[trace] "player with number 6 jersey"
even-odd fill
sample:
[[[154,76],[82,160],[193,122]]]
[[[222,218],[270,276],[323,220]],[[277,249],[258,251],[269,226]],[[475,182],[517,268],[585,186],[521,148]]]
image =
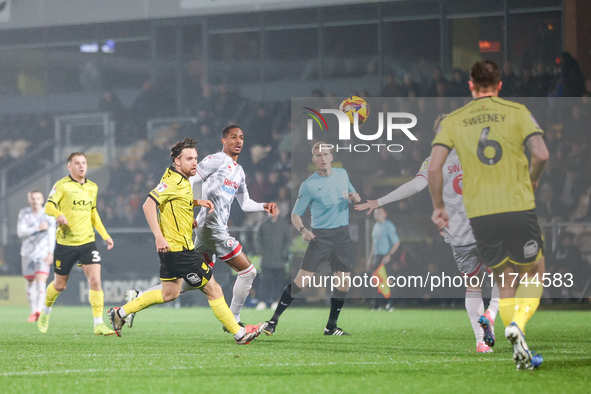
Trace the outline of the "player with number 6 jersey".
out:
[[[450,151],[443,165],[443,200],[449,215],[449,226],[443,229],[444,240],[451,245],[456,263],[460,272],[466,276],[484,275],[486,270],[478,254],[476,243],[463,202],[463,169],[455,150]],[[494,322],[498,311],[499,299],[499,290],[496,283],[493,287],[489,305],[485,313],[481,286],[467,286],[465,297],[465,307],[475,336],[477,353],[490,353],[495,343]],[[429,178],[428,170],[431,157],[428,157],[423,163],[415,178],[401,186],[387,195],[375,200],[369,200],[365,203],[356,205],[355,210],[369,210],[368,214],[378,207],[413,196],[427,187]],[[440,131],[440,123],[447,115],[439,115],[433,128],[436,134]]]
[[[529,164],[522,145],[531,137],[543,133],[528,109],[524,105],[496,97],[486,96],[475,99],[465,106],[449,114],[441,123],[441,131],[435,138],[432,145],[445,147],[450,151],[455,148],[464,171],[463,184],[463,198],[468,218],[505,212],[530,210],[535,207],[532,184],[528,171]],[[505,182],[509,173],[513,182]]]
[[[494,272],[500,293],[499,310],[506,327],[505,336],[513,346],[514,356],[518,369],[538,367],[542,361],[541,356],[531,353],[524,339],[525,326],[538,307],[543,290],[541,283],[534,278],[543,277],[545,266],[542,236],[535,212],[534,190],[549,156],[547,148],[542,137],[543,132],[525,105],[498,98],[502,86],[501,75],[498,67],[493,61],[484,61],[473,64],[469,86],[474,100],[448,115],[441,123],[441,130],[434,139],[430,163],[428,169],[430,190],[434,208],[431,220],[442,230],[449,226],[449,216],[443,200],[443,180],[442,169],[451,150],[456,150],[464,172],[463,182],[464,202],[480,255],[484,264]],[[501,277],[519,273],[524,279],[517,284],[502,282]],[[524,144],[531,153],[531,166],[524,151]]]

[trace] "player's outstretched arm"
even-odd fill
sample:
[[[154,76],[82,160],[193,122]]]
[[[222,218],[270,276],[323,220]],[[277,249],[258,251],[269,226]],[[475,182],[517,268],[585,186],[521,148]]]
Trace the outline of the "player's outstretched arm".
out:
[[[377,209],[378,207],[410,197],[418,193],[428,186],[428,180],[422,176],[418,176],[402,185],[393,191],[377,200],[369,200],[365,203],[355,205],[355,210],[359,211],[368,210],[367,215],[371,214],[373,210]]]
[[[241,208],[244,212],[253,212],[266,211],[265,207],[265,203],[258,203],[251,199],[249,195],[248,190],[243,190],[245,191],[236,193],[236,198],[238,201]]]
[[[264,203],[263,206],[264,210],[274,216],[276,215],[276,203]]]
[[[428,174],[429,178],[428,182],[434,209],[431,219],[437,226],[439,230],[448,227],[449,217],[444,204],[442,192],[443,190],[443,180],[442,167],[450,151],[448,148],[440,145],[435,145],[432,149],[431,158],[428,169]]]
[[[164,237],[162,232],[159,226],[158,220],[157,207],[156,202],[152,198],[148,197],[143,205],[143,210],[147,221],[151,230],[155,237],[155,241],[157,249],[157,252],[165,253],[170,251],[170,247],[168,243]]]
[[[545,143],[541,135],[534,135],[527,139],[526,144],[531,154],[530,176],[531,178],[532,184],[534,191],[537,187],[537,183],[549,158],[549,153]]]

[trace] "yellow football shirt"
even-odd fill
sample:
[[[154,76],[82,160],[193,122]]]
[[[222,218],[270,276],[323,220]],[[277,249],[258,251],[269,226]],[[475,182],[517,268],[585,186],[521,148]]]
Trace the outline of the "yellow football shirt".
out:
[[[171,251],[175,252],[194,249],[194,245],[192,239],[193,227],[193,191],[188,179],[170,166],[165,172],[158,186],[149,193],[149,197],[153,199],[158,206],[159,218],[159,225],[162,232],[170,247]]]
[[[475,100],[448,115],[441,123],[441,129],[433,141],[432,145],[442,145],[450,149],[456,149],[463,171],[463,198],[468,218],[498,213],[528,210],[535,208],[534,194],[529,173],[529,163],[525,153],[524,143],[529,137],[543,132],[529,111],[524,105],[496,97],[484,97]]]
[[[89,243],[95,241],[94,225],[104,239],[110,238],[104,228],[96,211],[96,202],[98,191],[98,186],[93,182],[87,179],[82,184],[74,180],[71,176],[67,176],[56,182],[48,196],[46,212],[53,215],[58,216],[63,213],[68,222],[68,225],[60,225],[57,230],[56,237],[56,243],[68,246],[77,246]],[[53,204],[57,211],[52,210],[50,204]]]

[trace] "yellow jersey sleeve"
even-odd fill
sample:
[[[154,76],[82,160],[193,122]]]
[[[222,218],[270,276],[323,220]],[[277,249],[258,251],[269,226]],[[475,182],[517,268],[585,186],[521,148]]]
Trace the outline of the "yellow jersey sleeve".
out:
[[[528,109],[524,107],[522,111],[522,116],[520,120],[519,125],[522,140],[526,141],[530,136],[538,134],[543,134],[543,131],[531,113]]]
[[[105,241],[107,239],[110,238],[110,237],[105,228],[101,220],[97,210],[95,206],[91,211],[91,217],[92,225]]]
[[[47,215],[52,216],[56,218],[63,214],[54,204],[54,203],[47,201],[49,202],[45,205],[44,210]]]
[[[431,145],[442,145],[446,147],[451,151],[454,147],[453,136],[453,129],[449,126],[449,122],[447,118],[441,122],[441,126],[439,133],[435,137]]]
[[[175,184],[171,182],[166,182],[163,180],[151,191],[150,191],[149,195],[159,206],[169,200],[176,198],[178,194],[177,188]]]
[[[48,196],[47,202],[53,204],[56,209],[52,213],[46,212],[47,214],[58,217],[61,213],[57,208],[61,199],[63,198],[64,192],[63,182],[61,181],[56,182],[53,187]]]

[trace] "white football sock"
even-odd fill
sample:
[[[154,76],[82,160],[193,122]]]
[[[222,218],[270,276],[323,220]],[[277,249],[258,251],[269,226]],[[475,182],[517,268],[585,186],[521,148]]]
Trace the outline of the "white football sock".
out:
[[[234,338],[237,340],[239,340],[243,338],[243,337],[246,333],[246,329],[244,327],[240,327],[240,329],[235,335],[234,333]]]
[[[466,289],[465,306],[474,332],[477,343],[483,342],[484,334],[482,327],[479,325],[478,320],[484,312],[484,306],[482,298],[482,290],[476,290]]]
[[[240,322],[240,318],[241,310],[252,286],[254,280],[257,274],[256,268],[251,264],[248,268],[244,270],[239,272],[233,288],[233,296],[230,308],[237,322]]]
[[[158,284],[158,285],[151,287],[146,290],[142,291],[139,292],[137,296],[138,297],[143,294],[147,292],[147,291],[156,290],[161,290],[162,288],[162,284]]]
[[[101,317],[93,317],[94,321],[94,325],[96,326],[97,324],[104,323],[103,318]]]
[[[38,281],[36,282],[37,286],[37,290],[36,288],[38,299],[37,297],[37,302],[36,311],[41,311],[44,305],[46,297],[46,285],[45,281]]]
[[[37,301],[36,282],[31,282],[27,281],[26,286],[27,296],[31,311],[31,313],[36,313]]]
[[[495,283],[491,293],[491,297],[487,311],[489,312],[490,316],[493,321],[493,323],[495,319],[499,309],[499,289],[497,284]]]

